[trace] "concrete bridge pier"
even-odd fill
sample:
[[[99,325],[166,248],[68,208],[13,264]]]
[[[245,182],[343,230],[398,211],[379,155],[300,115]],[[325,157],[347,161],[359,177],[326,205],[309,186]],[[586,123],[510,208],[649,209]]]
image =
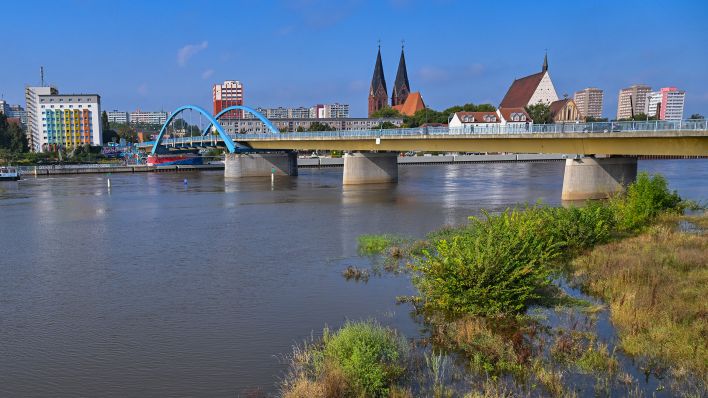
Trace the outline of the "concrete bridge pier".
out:
[[[630,157],[611,157],[605,158],[586,157],[578,159],[567,159],[566,161],[561,199],[571,201],[577,200],[600,199],[606,198],[625,189],[625,187],[636,180],[637,172],[637,159]]]
[[[283,176],[297,176],[298,172],[297,159],[297,153],[288,151],[286,152],[254,153],[246,154],[226,154],[224,166],[224,173],[225,177],[233,177],[237,178],[246,177],[265,177],[273,174]]]
[[[364,184],[387,183],[396,183],[398,180],[398,164],[397,160],[398,154],[390,152],[358,152],[344,155],[343,174],[343,184]]]

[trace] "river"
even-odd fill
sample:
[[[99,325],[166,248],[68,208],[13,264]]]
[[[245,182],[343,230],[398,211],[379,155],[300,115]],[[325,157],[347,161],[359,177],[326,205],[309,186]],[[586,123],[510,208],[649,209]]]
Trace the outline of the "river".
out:
[[[419,237],[445,224],[461,223],[484,208],[495,212],[518,203],[539,201],[559,205],[564,162],[402,166],[398,185],[341,186],[341,168],[300,169],[300,176],[271,179],[225,180],[221,171],[68,176],[35,178],[0,184],[0,396],[233,396],[256,387],[272,393],[285,368],[281,355],[289,353],[292,345],[320,332],[325,325],[337,327],[347,319],[376,319],[414,338],[422,332],[411,318],[407,306],[396,306],[394,296],[414,293],[407,277],[386,275],[369,279],[368,283],[346,281],[340,274],[347,265],[366,264],[368,260],[357,255],[357,235],[389,232]],[[640,160],[639,169],[664,174],[683,197],[708,202],[708,160]]]

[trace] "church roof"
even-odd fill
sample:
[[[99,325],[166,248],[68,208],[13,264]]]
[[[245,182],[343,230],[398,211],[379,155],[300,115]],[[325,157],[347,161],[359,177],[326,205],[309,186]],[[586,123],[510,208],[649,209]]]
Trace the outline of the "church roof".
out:
[[[370,95],[375,95],[379,87],[383,86],[384,93],[387,93],[386,83],[385,80],[382,63],[381,56],[380,48],[379,48],[374,71],[372,78],[370,89]]]
[[[501,121],[495,112],[491,111],[482,111],[478,112],[456,112],[457,116],[462,123],[500,123]]]
[[[550,104],[550,112],[551,116],[554,116],[566,106],[569,102],[574,100],[567,98],[566,99],[560,100],[555,101]]]
[[[404,53],[403,49],[402,49],[399,63],[395,81],[392,93],[393,96],[402,91],[404,93],[410,93],[410,87],[407,72]]]
[[[526,112],[524,107],[515,107],[513,108],[499,108],[499,112],[504,120],[508,122],[513,122],[513,114],[518,113],[522,113],[525,117],[525,122],[533,122],[529,114]]]
[[[409,94],[406,100],[403,104],[399,105],[393,106],[393,109],[398,110],[402,115],[412,116],[418,111],[426,108],[422,98],[420,92],[414,92]]]
[[[543,71],[538,73],[527,76],[520,79],[516,79],[512,84],[500,104],[500,108],[522,107],[526,107],[547,71]]]

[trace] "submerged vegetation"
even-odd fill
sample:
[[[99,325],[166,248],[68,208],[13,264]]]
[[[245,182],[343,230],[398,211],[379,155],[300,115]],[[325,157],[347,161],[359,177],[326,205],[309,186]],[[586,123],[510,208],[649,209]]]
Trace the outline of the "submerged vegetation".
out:
[[[429,235],[427,241],[414,241],[390,235],[366,235],[359,238],[360,252],[406,262],[418,295],[398,300],[411,303],[431,334],[425,341],[437,354],[407,349],[400,336],[374,323],[348,323],[334,335],[326,330],[320,342],[296,349],[284,390],[284,396],[414,396],[457,396],[480,397],[530,396],[529,391],[539,388],[547,395],[559,397],[578,396],[568,378],[580,378],[597,395],[644,396],[635,377],[625,372],[626,358],[637,359],[647,375],[672,376],[676,390],[687,396],[702,396],[706,391],[708,359],[708,308],[703,297],[708,296],[708,234],[679,232],[678,221],[689,222],[699,229],[708,226],[707,215],[690,218],[681,215],[687,204],[669,190],[664,177],[642,173],[625,193],[605,202],[587,202],[584,207],[552,208],[540,204],[472,218],[466,226],[444,228]],[[596,321],[607,309],[618,332],[616,341],[598,337]],[[568,281],[607,303],[607,307],[568,296],[568,287],[559,281]],[[448,356],[463,364],[466,375],[448,376]],[[547,323],[544,317],[550,314],[566,323]],[[444,385],[455,377],[456,388]],[[360,269],[344,270],[353,277]],[[538,316],[537,309],[544,309],[546,315]],[[660,380],[657,389],[666,388]]]

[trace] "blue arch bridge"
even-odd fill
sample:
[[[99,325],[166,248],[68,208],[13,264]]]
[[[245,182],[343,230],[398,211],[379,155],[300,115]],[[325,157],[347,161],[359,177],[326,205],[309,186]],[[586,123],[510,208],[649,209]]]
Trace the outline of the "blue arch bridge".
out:
[[[234,178],[268,176],[273,174],[297,176],[297,151],[328,150],[344,151],[343,184],[394,183],[398,178],[398,153],[412,151],[484,153],[573,154],[566,161],[562,194],[563,200],[580,200],[606,197],[618,191],[637,177],[637,155],[691,156],[702,157],[708,156],[708,121],[702,120],[530,124],[516,123],[480,125],[469,125],[458,127],[429,127],[367,130],[306,132],[282,132],[262,114],[247,106],[231,106],[214,115],[195,105],[185,105],[174,110],[161,129],[155,141],[140,143],[141,148],[150,149],[153,156],[177,149],[222,146],[228,151],[225,160],[225,176]],[[265,125],[267,132],[256,134],[228,134],[219,120],[231,111],[248,112]],[[199,126],[199,134],[195,136],[165,138],[172,124],[187,112],[197,113],[200,120],[205,122],[206,127]]]

